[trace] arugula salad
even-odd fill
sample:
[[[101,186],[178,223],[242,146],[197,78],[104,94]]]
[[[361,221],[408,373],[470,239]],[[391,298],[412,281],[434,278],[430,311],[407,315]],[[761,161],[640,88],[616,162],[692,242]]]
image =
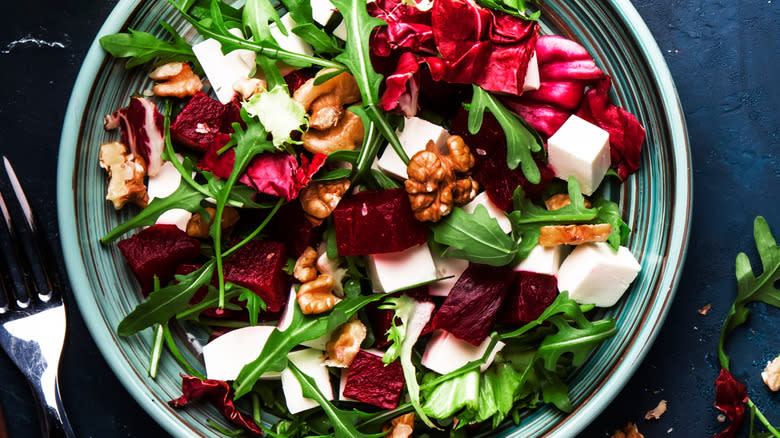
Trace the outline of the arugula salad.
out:
[[[148,88],[136,90],[127,105],[106,116],[107,142],[100,146],[100,164],[107,172],[107,198],[116,209],[133,208],[138,213],[100,239],[106,245],[116,244],[136,277],[144,298],[116,329],[122,337],[152,330],[155,336],[148,374],[155,379],[160,358],[168,350],[182,365],[182,396],[169,402],[176,409],[203,402],[213,404],[232,426],[210,425],[228,436],[267,434],[274,437],[471,436],[521,422],[526,412],[547,403],[570,413],[567,376],[617,330],[615,321],[594,310],[617,304],[641,269],[626,245],[630,231],[617,204],[603,196],[607,179],[617,185],[638,170],[644,130],[634,116],[610,102],[610,78],[579,43],[554,35],[540,35],[538,4],[521,0],[279,0],[248,0],[239,7],[217,0],[168,0],[199,36],[188,42],[169,23],[161,22],[163,37],[134,30],[101,37],[103,49],[149,77]],[[173,327],[198,325],[211,335],[208,344],[200,345],[204,368],[188,363],[172,333]]]

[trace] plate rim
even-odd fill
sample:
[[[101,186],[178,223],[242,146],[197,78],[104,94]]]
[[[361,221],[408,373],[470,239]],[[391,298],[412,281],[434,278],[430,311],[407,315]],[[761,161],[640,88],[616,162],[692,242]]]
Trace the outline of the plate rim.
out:
[[[670,142],[675,152],[673,166],[675,187],[688,187],[685,191],[676,190],[672,195],[675,207],[673,211],[667,264],[674,267],[665,271],[659,286],[669,291],[662,302],[654,302],[649,311],[653,324],[644,325],[635,335],[637,340],[621,355],[622,359],[612,374],[582,408],[569,416],[566,421],[542,435],[548,437],[564,437],[575,436],[591,423],[621,391],[636,371],[655,341],[666,319],[678,287],[688,248],[693,201],[692,158],[683,109],[670,71],[656,40],[634,6],[627,0],[608,0],[621,21],[625,23],[652,71],[651,80],[657,85],[670,129]],[[61,135],[57,169],[57,207],[60,238],[68,278],[81,314],[89,332],[112,371],[135,400],[162,428],[176,436],[187,436],[192,430],[187,428],[178,416],[160,406],[148,393],[138,375],[127,368],[123,356],[114,342],[111,329],[102,318],[90,310],[98,305],[94,295],[77,292],[90,288],[77,237],[75,219],[74,163],[80,130],[70,128],[81,126],[90,91],[100,69],[109,56],[98,43],[102,36],[119,32],[133,12],[144,0],[119,0],[98,31],[82,63],[68,102]]]

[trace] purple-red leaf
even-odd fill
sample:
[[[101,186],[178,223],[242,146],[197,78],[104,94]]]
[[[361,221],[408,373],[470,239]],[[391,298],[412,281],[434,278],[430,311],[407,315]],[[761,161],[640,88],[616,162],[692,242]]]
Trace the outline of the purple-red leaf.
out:
[[[133,97],[127,107],[116,110],[113,114],[106,116],[104,126],[107,131],[120,127],[121,131],[122,142],[132,153],[142,157],[146,162],[148,176],[154,176],[158,174],[162,165],[162,151],[164,147],[164,119],[153,102],[144,98]]]
[[[715,383],[716,389],[716,396],[715,407],[720,410],[731,420],[731,424],[723,431],[715,435],[714,438],[734,438],[740,425],[744,419],[747,407],[746,404],[748,399],[746,386],[734,378],[727,369],[722,369]]]
[[[172,407],[177,408],[181,408],[196,400],[205,399],[219,410],[229,421],[260,436],[263,432],[250,416],[238,411],[232,398],[229,384],[225,381],[209,379],[202,380],[192,376],[182,375],[182,396],[167,403]]]

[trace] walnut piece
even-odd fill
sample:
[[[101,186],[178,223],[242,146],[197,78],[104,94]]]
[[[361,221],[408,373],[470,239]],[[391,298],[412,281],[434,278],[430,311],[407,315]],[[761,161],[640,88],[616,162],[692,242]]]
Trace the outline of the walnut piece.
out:
[[[232,86],[233,90],[239,94],[243,100],[247,100],[253,96],[266,90],[267,84],[264,80],[257,78],[241,78],[234,82]]]
[[[296,261],[293,273],[294,278],[303,283],[315,280],[318,274],[317,273],[316,263],[318,255],[317,251],[310,246],[305,248],[302,254]]]
[[[619,430],[614,433],[611,438],[645,438],[638,430],[637,426],[630,421],[622,431]]]
[[[571,204],[571,200],[568,194],[564,193],[559,193],[561,194],[556,194],[545,200],[545,205],[548,211],[557,210]],[[584,203],[585,207],[590,208],[592,205],[589,199],[585,198]]]
[[[209,237],[210,228],[217,209],[210,207],[205,208],[209,215],[209,219],[207,222],[199,213],[194,213],[187,223],[186,230],[187,234],[191,237],[204,239]],[[232,207],[226,206],[223,211],[221,222],[221,228],[224,230],[229,229],[235,225],[239,219],[238,211]]]
[[[367,334],[367,330],[365,326],[359,319],[356,318],[344,324],[343,324],[333,332],[329,341],[326,345],[326,359],[323,363],[327,366],[345,368],[350,366],[360,349],[360,347]]]
[[[321,224],[323,220],[329,217],[351,185],[349,178],[341,178],[336,180],[324,181],[313,181],[300,192],[299,198],[304,212],[307,218],[312,224],[316,226]]]
[[[661,400],[655,408],[649,411],[645,415],[645,420],[649,420],[653,419],[658,420],[667,410],[667,400]]]
[[[540,228],[539,245],[547,247],[554,246],[561,244],[576,245],[592,242],[605,242],[611,232],[611,226],[608,224],[586,224],[584,225],[566,225],[544,226]]]
[[[142,157],[129,153],[125,145],[120,142],[110,142],[101,145],[99,155],[100,164],[108,173],[109,181],[106,198],[112,202],[115,209],[119,211],[128,201],[144,208],[148,202],[147,188],[144,183],[144,178],[146,174],[146,163]]]
[[[764,382],[772,391],[776,392],[780,390],[780,356],[779,356],[770,362],[768,362],[766,367],[761,374],[761,376]]]
[[[416,220],[423,221],[438,222],[442,217],[447,215],[451,212],[454,205],[464,205],[470,201],[476,196],[479,184],[468,175],[474,164],[474,158],[461,136],[449,136],[446,142],[448,150],[447,154],[441,154],[434,142],[429,139],[425,150],[417,152],[411,159],[407,168],[408,179],[404,183]]]
[[[202,90],[203,85],[200,79],[191,69],[188,63],[181,62],[173,62],[161,66],[154,70],[149,76],[152,80],[165,82],[156,84],[153,88],[153,94],[160,96],[168,96],[180,98],[191,96]]]
[[[303,314],[317,314],[329,311],[334,307],[338,300],[333,294],[332,291],[335,285],[335,280],[328,275],[318,275],[317,279],[302,284],[297,293],[296,297],[300,308]]]
[[[335,70],[329,69],[324,69],[300,86],[293,94],[293,99],[302,105],[306,110],[311,112],[308,125],[309,129],[302,138],[304,148],[313,153],[328,153],[342,149],[353,150],[361,145],[364,133],[362,122],[358,116],[345,109],[350,105],[360,102],[361,98],[360,91],[353,76],[347,72],[339,74],[315,86],[316,80],[326,74],[330,74]]]
[[[386,438],[408,438],[412,436],[414,424],[415,414],[413,413],[407,413],[391,420],[390,425],[386,425],[382,430],[387,433]]]

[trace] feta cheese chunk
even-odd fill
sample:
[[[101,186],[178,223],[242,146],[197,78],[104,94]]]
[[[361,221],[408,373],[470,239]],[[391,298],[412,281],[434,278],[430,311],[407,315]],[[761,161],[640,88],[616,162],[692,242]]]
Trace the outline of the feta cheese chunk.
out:
[[[438,278],[432,255],[426,243],[399,252],[369,255],[367,267],[374,290],[380,292],[389,292]]]
[[[170,161],[165,161],[161,167],[157,175],[148,178],[148,182],[147,193],[149,197],[149,202],[156,198],[164,198],[169,196],[175,192],[181,183],[181,174]],[[168,224],[177,226],[179,229],[186,232],[187,224],[192,216],[192,213],[184,209],[176,208],[167,211],[160,215],[155,222],[157,224]],[[177,154],[178,160],[182,159],[181,155]]]
[[[441,127],[418,117],[412,117],[406,118],[403,130],[397,133],[400,142],[405,152],[410,158],[416,153],[425,149],[428,141],[432,139],[440,150],[445,145],[449,132]],[[406,171],[407,167],[389,144],[378,161],[378,167],[385,172],[401,179],[407,179],[408,176]]]
[[[198,60],[220,102],[225,104],[231,101],[235,94],[233,84],[238,80],[247,78],[254,71],[256,62],[256,54],[249,50],[236,50],[226,54],[222,54],[221,43],[213,39],[207,39],[192,46],[193,52]],[[230,29],[231,33],[241,32],[235,29]]]
[[[581,192],[586,195],[591,195],[598,187],[610,166],[609,133],[601,128],[576,116],[572,115],[548,140],[548,158],[549,164],[559,179],[567,180],[571,176],[575,177],[580,184]]]
[[[479,346],[475,346],[465,341],[459,339],[445,330],[436,330],[426,346],[422,361],[422,365],[431,370],[441,374],[445,374],[454,371],[469,362],[480,359],[487,350],[491,341],[491,337],[487,337]],[[480,370],[484,372],[494,360],[495,354],[499,352],[505,345],[502,341],[497,342],[486,363],[481,366]]]
[[[309,56],[313,55],[313,49],[311,45],[291,31],[298,25],[289,13],[279,18],[287,31],[287,35],[283,34],[275,22],[269,26],[270,32],[274,39],[282,49],[297,53],[300,53]]]
[[[467,260],[451,257],[442,257],[432,250],[432,256],[436,270],[436,277],[440,278],[449,276],[453,276],[448,279],[435,282],[429,285],[429,294],[435,296],[448,296],[452,288],[458,280],[462,273],[465,271],[469,264]]]
[[[545,274],[555,276],[557,275],[561,264],[569,251],[568,245],[558,245],[550,247],[544,247],[538,244],[530,253],[527,257],[514,268],[515,271],[524,271]]]
[[[620,247],[616,254],[605,242],[578,245],[563,262],[560,267],[558,274],[558,287],[560,291],[568,291],[570,298],[581,304],[593,304],[599,307],[610,307],[617,302],[640,271],[641,267],[631,252],[625,247]]]
[[[269,326],[249,326],[228,332],[206,344],[203,348],[203,356],[207,378],[226,381],[235,380],[244,366],[258,358],[275,327]],[[268,379],[279,379],[280,373],[276,372],[265,372],[261,378]]]
[[[538,65],[538,61],[537,56],[535,51],[529,61],[526,75],[524,80],[523,91],[539,90],[540,86],[540,78]]]
[[[312,14],[313,20],[322,26],[326,26],[336,11],[336,9],[330,0],[311,0]],[[343,19],[332,32],[334,36],[342,40],[346,40],[347,35],[346,24]]]
[[[313,379],[317,387],[323,394],[327,400],[333,400],[333,392],[327,368],[325,367],[322,359],[324,352],[320,350],[307,348],[307,349],[301,350],[289,353],[288,358],[303,374]],[[315,400],[303,396],[303,391],[299,381],[290,369],[286,368],[281,372],[282,387],[288,409],[291,414],[294,414],[320,406]]]
[[[477,206],[481,205],[485,206],[489,215],[497,220],[500,228],[506,233],[511,232],[511,224],[504,211],[490,200],[486,192],[484,191],[467,204],[461,207],[466,212],[470,214],[473,213]]]

